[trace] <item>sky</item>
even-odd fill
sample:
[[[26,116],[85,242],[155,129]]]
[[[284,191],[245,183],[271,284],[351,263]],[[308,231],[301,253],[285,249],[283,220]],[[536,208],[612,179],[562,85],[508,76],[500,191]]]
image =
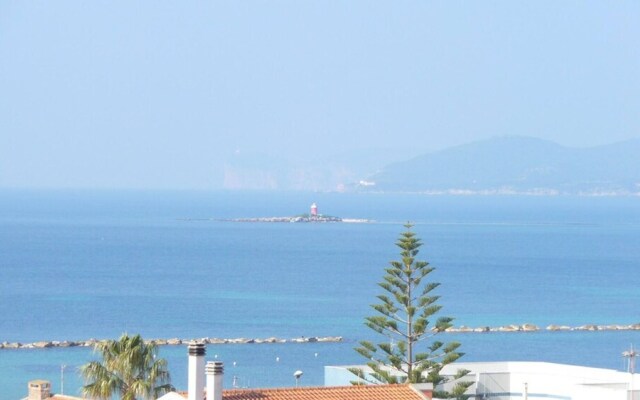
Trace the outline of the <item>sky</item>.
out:
[[[216,189],[222,187],[225,163],[236,154],[262,154],[273,159],[391,149],[407,158],[447,147],[503,135],[528,135],[580,148],[640,137],[640,1],[371,1],[125,1],[4,1],[0,2],[0,188],[57,188]]]

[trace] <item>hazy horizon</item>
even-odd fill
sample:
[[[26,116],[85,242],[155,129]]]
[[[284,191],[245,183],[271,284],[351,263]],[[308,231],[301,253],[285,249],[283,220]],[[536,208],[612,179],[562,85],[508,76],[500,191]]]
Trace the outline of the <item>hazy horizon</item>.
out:
[[[228,168],[238,156],[257,157],[279,169],[302,164],[330,169],[313,174],[306,170],[304,179],[321,182],[343,176],[350,179],[372,168],[452,146],[508,135],[537,137],[571,147],[590,147],[640,137],[640,50],[635,43],[640,35],[640,3],[632,1],[615,2],[446,3],[326,2],[270,2],[195,4],[61,1],[52,3],[2,2],[0,10],[0,188],[177,189],[218,189],[234,185]]]

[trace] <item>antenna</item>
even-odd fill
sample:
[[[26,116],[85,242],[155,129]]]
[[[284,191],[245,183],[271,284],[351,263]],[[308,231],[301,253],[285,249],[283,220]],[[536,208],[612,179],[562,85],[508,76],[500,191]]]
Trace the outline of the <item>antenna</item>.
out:
[[[303,373],[301,370],[298,370],[293,373],[295,374],[293,374],[296,380],[296,387],[298,387],[300,377],[304,374]]]
[[[629,350],[622,353],[622,356],[629,359],[628,362],[628,371],[632,374],[634,374],[635,370],[635,359],[640,353],[636,352],[633,347],[632,343]]]
[[[67,366],[64,364],[62,364],[61,367],[61,395],[65,394],[64,393],[64,371]]]

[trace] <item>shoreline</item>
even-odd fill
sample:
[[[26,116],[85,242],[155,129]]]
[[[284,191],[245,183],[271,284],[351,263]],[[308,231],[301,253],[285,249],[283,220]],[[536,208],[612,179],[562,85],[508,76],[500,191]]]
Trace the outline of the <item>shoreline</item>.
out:
[[[617,324],[601,325],[589,324],[577,326],[559,325],[552,324],[542,328],[536,325],[527,323],[520,325],[515,324],[495,327],[484,326],[475,328],[466,326],[452,327],[440,332],[444,334],[451,333],[517,333],[538,332],[542,331],[551,332],[588,332],[635,331],[640,331],[640,323],[632,324]],[[187,339],[174,338],[164,339],[149,339],[144,341],[159,346],[174,346],[187,344],[192,341],[196,341],[205,344],[219,345],[234,344],[249,344],[322,343],[340,343],[344,341],[342,336],[308,337],[303,336],[298,338],[280,338],[276,337],[262,338],[211,338],[207,337]],[[86,340],[68,341],[40,341],[27,343],[0,341],[0,350],[35,349],[81,347],[93,347],[98,343],[108,340],[91,338]]]

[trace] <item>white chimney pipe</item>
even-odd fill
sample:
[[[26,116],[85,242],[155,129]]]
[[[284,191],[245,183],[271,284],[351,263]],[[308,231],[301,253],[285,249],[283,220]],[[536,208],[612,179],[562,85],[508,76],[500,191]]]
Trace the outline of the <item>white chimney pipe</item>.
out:
[[[188,368],[188,400],[203,400],[204,380],[205,357],[206,349],[204,344],[193,341],[188,344],[189,363]]]
[[[222,400],[223,378],[223,363],[219,361],[213,362],[208,362],[205,369],[206,371],[206,394],[207,392],[206,400]]]

